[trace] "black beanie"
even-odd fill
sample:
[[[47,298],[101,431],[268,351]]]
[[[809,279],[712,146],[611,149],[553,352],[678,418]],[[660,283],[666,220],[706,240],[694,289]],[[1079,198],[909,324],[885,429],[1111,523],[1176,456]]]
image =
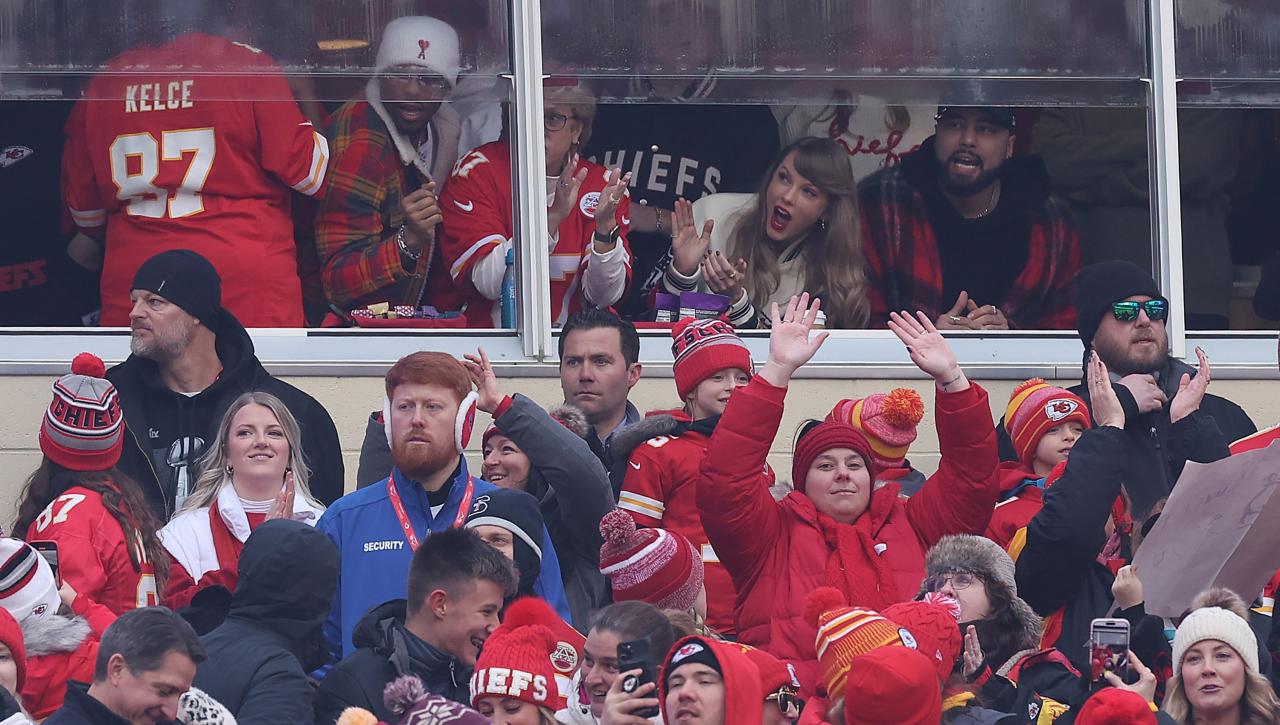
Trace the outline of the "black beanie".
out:
[[[497,526],[513,534],[515,565],[519,572],[519,594],[529,594],[540,573],[544,523],[537,499],[523,491],[499,488],[476,495],[465,524],[467,529],[485,525]]]
[[[1115,260],[1095,264],[1084,268],[1077,277],[1075,304],[1078,332],[1086,350],[1091,349],[1093,339],[1104,315],[1111,304],[1134,295],[1143,295],[1159,299],[1165,299],[1150,272],[1129,261]]]
[[[162,297],[185,311],[216,333],[224,310],[221,305],[221,280],[216,270],[206,258],[191,250],[179,249],[162,252],[151,257],[138,268],[130,290],[145,290]]]
[[[714,653],[704,640],[697,636],[691,636],[677,642],[668,656],[663,671],[664,676],[669,679],[670,675],[678,668],[684,665],[693,663],[704,664],[719,673],[723,674],[723,669]],[[664,679],[664,690],[666,684]]]

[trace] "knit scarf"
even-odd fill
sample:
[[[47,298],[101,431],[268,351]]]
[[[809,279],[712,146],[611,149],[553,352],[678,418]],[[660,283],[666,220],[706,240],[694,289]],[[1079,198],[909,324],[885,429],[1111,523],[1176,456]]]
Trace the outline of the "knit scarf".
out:
[[[883,519],[892,505],[892,497],[873,494],[870,507],[852,524],[840,524],[830,517],[815,510],[817,523],[829,551],[826,567],[826,581],[844,592],[850,605],[868,608],[878,611],[900,601],[893,572],[885,557],[876,553],[876,543],[872,535],[873,521]]]

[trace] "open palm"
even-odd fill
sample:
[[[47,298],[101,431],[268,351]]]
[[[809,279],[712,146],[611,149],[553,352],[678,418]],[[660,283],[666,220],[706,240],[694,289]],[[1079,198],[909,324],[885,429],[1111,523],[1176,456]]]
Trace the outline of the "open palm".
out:
[[[772,326],[770,340],[769,361],[792,371],[809,361],[827,338],[828,333],[824,332],[810,340],[810,334],[822,302],[816,298],[810,306],[808,293],[804,293],[798,298],[793,296],[787,304],[785,311],[780,312],[778,305],[774,303],[771,310]]]
[[[957,359],[949,344],[924,312],[918,312],[913,316],[905,312],[891,312],[888,326],[906,347],[912,361],[918,368],[936,379],[949,373],[957,368]]]

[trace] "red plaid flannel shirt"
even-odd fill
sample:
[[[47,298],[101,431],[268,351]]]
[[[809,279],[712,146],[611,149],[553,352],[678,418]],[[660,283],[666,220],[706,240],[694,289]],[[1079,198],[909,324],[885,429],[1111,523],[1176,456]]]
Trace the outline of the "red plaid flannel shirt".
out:
[[[936,238],[926,203],[899,165],[877,173],[861,183],[859,192],[871,309],[870,326],[886,326],[890,310],[922,310],[934,320],[955,302],[943,299],[943,279]],[[1030,209],[1029,257],[1025,267],[1015,280],[1001,309],[1013,329],[1076,329],[1074,303],[1074,280],[1080,268],[1079,235],[1064,203],[1049,195],[1042,203]]]

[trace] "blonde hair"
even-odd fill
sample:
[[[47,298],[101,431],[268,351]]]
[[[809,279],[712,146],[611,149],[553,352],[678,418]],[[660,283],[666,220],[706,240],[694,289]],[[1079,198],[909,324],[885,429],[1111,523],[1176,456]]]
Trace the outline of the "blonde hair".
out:
[[[677,640],[687,636],[696,636],[719,641],[724,641],[724,637],[706,624],[705,619],[692,609],[688,610],[665,609],[661,612],[669,621],[677,636]]]
[[[564,106],[571,108],[573,119],[577,120],[582,128],[577,144],[578,148],[585,147],[590,137],[596,112],[596,99],[593,93],[581,85],[572,86],[553,86],[544,89],[544,104]]]
[[[301,431],[296,419],[280,399],[269,393],[256,391],[240,394],[223,415],[216,434],[216,445],[210,444],[207,451],[200,459],[201,473],[178,513],[210,507],[224,486],[233,482],[233,476],[228,470],[226,446],[234,416],[247,405],[260,405],[271,410],[280,425],[289,446],[289,458],[288,467],[294,474],[296,496],[300,496],[318,508],[322,505],[314,498],[309,489],[309,472],[304,459]]]
[[[1280,703],[1273,688],[1266,677],[1245,668],[1245,687],[1240,703],[1240,725],[1274,725],[1280,721]],[[1194,712],[1185,690],[1181,676],[1176,675],[1168,680],[1167,693],[1163,702],[1163,711],[1181,725],[1191,725],[1194,721]]]
[[[781,280],[779,265],[781,252],[764,232],[769,213],[767,191],[782,162],[793,153],[795,171],[813,183],[829,196],[824,225],[816,225],[809,231],[803,248],[805,291],[821,298],[830,328],[860,328],[869,320],[869,307],[856,184],[846,153],[832,140],[809,137],[798,140],[781,151],[757,190],[753,205],[744,211],[727,245],[731,257],[747,260],[745,289],[757,311],[764,311],[766,302],[777,289]]]

